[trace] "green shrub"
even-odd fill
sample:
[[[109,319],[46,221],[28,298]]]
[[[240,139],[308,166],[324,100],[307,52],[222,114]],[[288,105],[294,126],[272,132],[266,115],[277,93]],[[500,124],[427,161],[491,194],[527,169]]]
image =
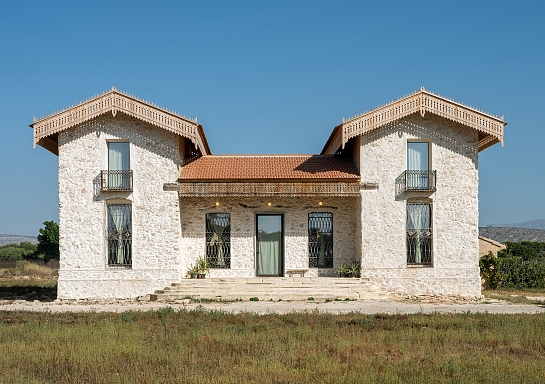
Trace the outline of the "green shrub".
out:
[[[515,242],[505,242],[506,249],[498,252],[498,257],[502,258],[517,257],[521,257],[524,261],[536,260],[541,259],[545,257],[545,243],[532,241],[523,241],[519,243]]]
[[[3,260],[21,260],[24,250],[13,245],[8,245],[0,248],[0,259]]]
[[[487,287],[495,290],[499,287],[523,289],[524,288],[545,288],[545,265],[534,261],[526,261],[521,257],[507,257],[499,258],[494,256],[491,251],[489,254],[481,258],[479,263],[482,277],[485,279]]]
[[[481,258],[479,262],[480,269],[482,277],[485,279],[485,284],[487,288],[496,289],[498,288],[503,278],[502,272],[500,268],[501,260],[494,255],[491,250],[489,253]]]
[[[502,286],[508,288],[515,288],[519,289],[524,288],[545,288],[545,265],[531,261],[524,261],[522,257],[509,257],[501,260],[501,271],[503,275],[502,282]]]
[[[21,260],[24,258],[30,258],[34,257],[34,254],[37,248],[37,245],[26,242],[19,244],[7,244],[3,246],[0,246],[0,260]]]

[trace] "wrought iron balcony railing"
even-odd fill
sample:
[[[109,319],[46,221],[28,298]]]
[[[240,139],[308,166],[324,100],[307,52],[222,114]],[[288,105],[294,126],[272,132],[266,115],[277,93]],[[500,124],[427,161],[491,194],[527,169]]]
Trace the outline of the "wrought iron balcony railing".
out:
[[[101,170],[101,191],[133,191],[133,170]]]
[[[436,191],[436,170],[405,170],[396,180],[396,192],[400,193],[408,191]]]

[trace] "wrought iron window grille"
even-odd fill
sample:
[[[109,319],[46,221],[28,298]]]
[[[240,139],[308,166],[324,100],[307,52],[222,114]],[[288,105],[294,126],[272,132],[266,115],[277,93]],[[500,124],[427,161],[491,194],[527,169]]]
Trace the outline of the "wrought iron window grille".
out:
[[[115,267],[132,267],[132,206],[128,204],[111,204],[107,206],[108,214],[108,231],[107,235],[108,249],[108,266]]]
[[[407,206],[407,225],[406,232],[407,254],[407,265],[432,265],[433,237],[433,233],[431,223],[431,204],[409,203]]]
[[[231,267],[230,240],[230,214],[226,213],[211,213],[206,215],[206,255],[210,268],[223,268],[227,269]]]
[[[436,170],[406,170],[395,180],[396,186],[396,191],[398,194],[403,192],[410,191],[436,191]]]
[[[133,191],[133,170],[101,170],[101,191]]]
[[[327,213],[309,213],[308,220],[308,233],[309,255],[309,268],[333,268],[333,217],[332,213]]]

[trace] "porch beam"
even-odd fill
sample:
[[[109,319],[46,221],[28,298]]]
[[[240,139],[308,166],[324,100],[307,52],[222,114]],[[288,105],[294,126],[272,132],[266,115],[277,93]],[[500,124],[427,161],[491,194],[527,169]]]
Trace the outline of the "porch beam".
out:
[[[207,183],[197,182],[182,182],[175,184],[165,184],[164,189],[167,191],[178,191],[180,197],[223,197],[227,196],[236,197],[309,197],[317,196],[334,197],[354,197],[359,196],[361,187],[359,182],[354,183],[342,182],[311,182],[273,183],[245,182],[241,183],[231,182],[211,182]]]

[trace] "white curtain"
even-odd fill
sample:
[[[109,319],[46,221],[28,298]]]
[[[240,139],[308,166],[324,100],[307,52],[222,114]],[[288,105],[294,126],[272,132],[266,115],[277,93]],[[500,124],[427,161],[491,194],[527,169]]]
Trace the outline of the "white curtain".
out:
[[[112,204],[108,206],[108,211],[111,218],[111,223],[115,227],[111,229],[114,229],[117,233],[118,237],[117,241],[116,258],[115,262],[118,264],[125,264],[127,249],[125,246],[124,237],[124,233],[131,230],[131,216],[130,205]]]
[[[278,235],[273,233],[274,234],[263,234],[259,235],[258,252],[259,250],[258,259],[258,275],[279,275],[280,236],[279,232]]]
[[[422,245],[423,241],[422,236],[422,230],[428,228],[430,220],[430,209],[429,205],[425,204],[407,204],[407,220],[408,218],[407,228],[409,232],[414,232],[415,256],[414,263],[422,263]]]
[[[407,171],[428,171],[428,142],[407,142]],[[415,172],[411,173],[409,172],[407,180],[407,187],[410,189],[424,188],[428,186],[428,177],[422,172]]]
[[[223,241],[223,233],[226,227],[218,224],[214,218],[212,217],[211,222],[214,233],[210,241],[210,246],[217,245],[217,264],[220,268],[225,266],[224,253],[224,247],[225,245]]]
[[[130,163],[129,142],[108,142],[108,171],[126,171],[130,170]],[[126,188],[130,187],[130,177],[123,177],[122,172],[111,172],[109,175],[109,186],[115,188],[123,187]]]
[[[320,233],[317,234],[318,250],[318,265],[321,266],[325,265],[325,251],[324,234]]]

